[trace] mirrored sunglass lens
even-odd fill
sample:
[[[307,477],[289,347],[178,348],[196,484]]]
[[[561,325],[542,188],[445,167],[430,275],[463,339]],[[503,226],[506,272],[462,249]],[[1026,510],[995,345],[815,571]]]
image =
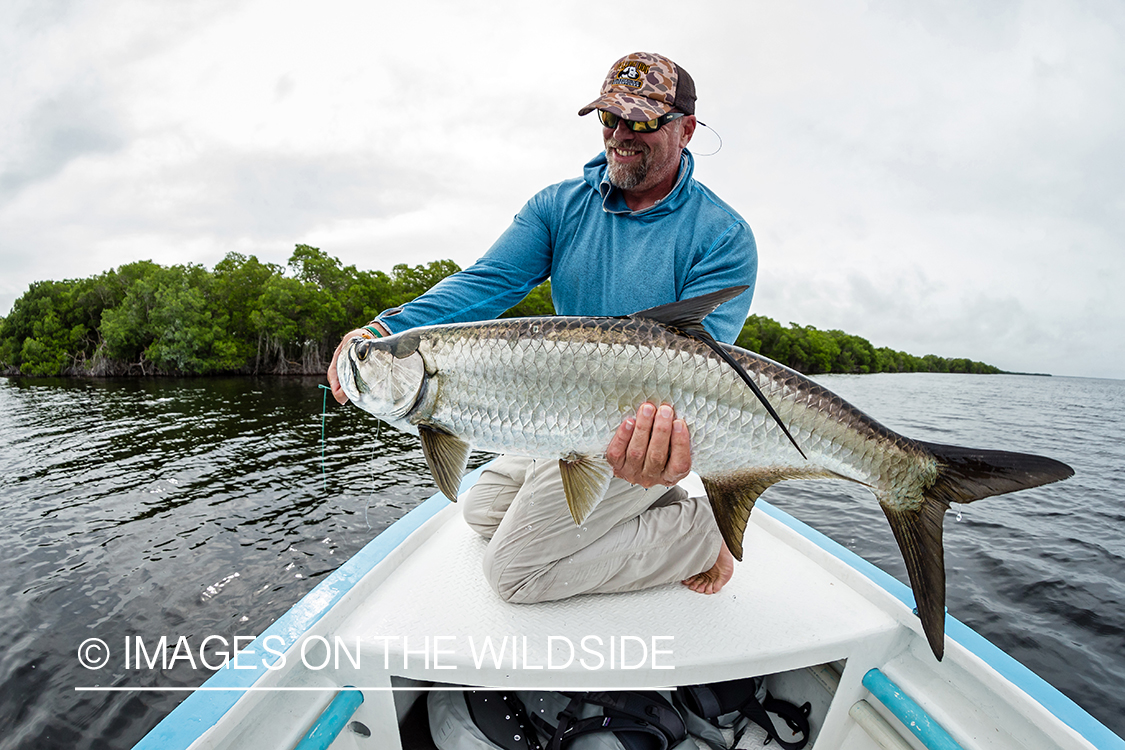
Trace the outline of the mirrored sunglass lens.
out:
[[[646,133],[658,131],[665,122],[675,119],[665,114],[664,118],[660,118],[643,121],[624,120],[625,126],[635,132],[642,132]],[[615,129],[622,118],[612,113],[606,111],[598,110],[599,116],[603,125],[607,128]]]
[[[608,128],[615,128],[619,120],[618,116],[609,112],[599,110],[599,116],[604,126]]]

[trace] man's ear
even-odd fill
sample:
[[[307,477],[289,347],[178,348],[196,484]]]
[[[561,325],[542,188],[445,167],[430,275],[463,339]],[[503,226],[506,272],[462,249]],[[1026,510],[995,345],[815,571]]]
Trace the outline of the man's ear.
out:
[[[698,123],[697,118],[693,115],[689,115],[679,119],[681,126],[680,148],[686,147],[692,138]]]

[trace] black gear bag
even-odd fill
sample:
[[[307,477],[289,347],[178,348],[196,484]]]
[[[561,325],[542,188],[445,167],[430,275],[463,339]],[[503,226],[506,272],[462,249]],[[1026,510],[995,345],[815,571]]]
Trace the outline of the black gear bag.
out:
[[[765,690],[763,677],[751,677],[732,681],[682,687],[675,692],[675,701],[685,718],[690,732],[704,741],[715,750],[729,750],[737,745],[742,735],[751,722],[763,728],[767,734],[766,744],[775,740],[783,750],[802,750],[808,742],[810,702],[798,707],[791,703],[775,698]],[[769,713],[778,715],[799,738],[793,742],[781,739]],[[733,731],[734,739],[729,744],[723,734],[723,729]]]
[[[684,721],[667,696],[654,691],[597,691],[584,693],[480,691],[432,691],[428,700],[431,734],[439,750],[670,750],[696,747],[688,735]]]
[[[551,729],[549,750],[562,750],[577,738],[594,733],[611,732],[624,750],[669,750],[687,739],[687,730],[683,719],[668,700],[656,691],[596,691],[567,695],[570,699],[565,708],[557,714],[557,725],[552,729],[549,722],[544,722],[542,729]],[[532,719],[537,725],[542,719],[542,713],[532,712]]]

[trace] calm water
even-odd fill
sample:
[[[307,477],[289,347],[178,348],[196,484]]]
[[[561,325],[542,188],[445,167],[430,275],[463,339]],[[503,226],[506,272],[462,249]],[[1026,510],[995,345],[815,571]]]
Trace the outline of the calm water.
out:
[[[414,438],[385,430],[354,408],[329,407],[323,463],[321,441],[322,391],[312,379],[32,381],[0,379],[0,542],[4,607],[0,619],[0,748],[130,748],[184,696],[164,693],[78,693],[76,685],[199,685],[203,674],[180,661],[173,670],[87,671],[76,658],[80,643],[95,636],[114,646],[133,635],[153,644],[162,634],[199,643],[206,635],[249,636],[260,632],[327,574],[398,517],[434,491]],[[951,511],[945,524],[950,611],[1052,683],[1121,735],[1125,733],[1125,514],[1120,488],[1125,484],[1125,381],[1013,376],[877,375],[822,377],[822,382],[898,431],[930,441],[1044,453],[1073,465],[1078,475],[1064,483],[967,505],[959,521]],[[765,497],[904,580],[906,574],[884,518],[870,495],[841,483],[789,482],[771,489]]]

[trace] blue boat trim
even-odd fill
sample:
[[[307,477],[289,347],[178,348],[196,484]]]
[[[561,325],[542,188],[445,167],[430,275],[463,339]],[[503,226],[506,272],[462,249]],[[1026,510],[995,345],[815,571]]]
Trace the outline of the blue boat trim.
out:
[[[270,644],[273,651],[282,651],[292,646],[359,582],[367,572],[382,560],[420,526],[451,503],[444,495],[437,493],[406,514],[379,534],[319,584],[254,640],[247,648],[257,653],[267,653],[263,644],[267,637],[276,636],[282,639],[281,646],[275,637]],[[133,750],[185,750],[229,711],[248,688],[268,672],[259,662],[253,669],[220,669],[203,684],[213,690],[193,692],[138,743]],[[481,470],[478,468],[464,477],[460,490],[463,492],[475,482]]]
[[[337,695],[293,750],[325,750],[329,747],[344,728],[364,699],[361,691],[348,686]]]
[[[863,686],[889,710],[930,750],[965,750],[948,733],[945,729],[895,683],[888,678],[878,669],[870,669],[862,679]]]
[[[946,636],[961,645],[984,661],[1003,677],[1028,695],[1064,723],[1101,750],[1125,750],[1125,740],[1114,733],[1057,689],[968,626],[946,614]],[[863,574],[913,610],[915,603],[912,591],[907,585],[813,528],[767,502],[760,499],[755,503],[755,511],[759,509]]]

